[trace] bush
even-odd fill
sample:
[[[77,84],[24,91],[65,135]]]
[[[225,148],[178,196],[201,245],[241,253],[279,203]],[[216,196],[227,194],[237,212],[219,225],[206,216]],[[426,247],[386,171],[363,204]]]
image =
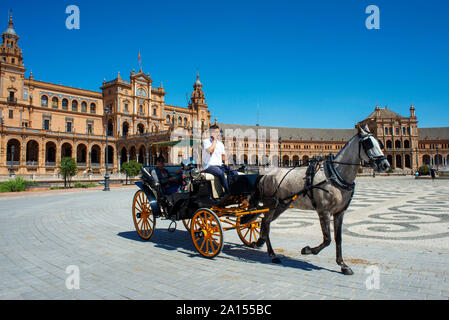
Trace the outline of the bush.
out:
[[[387,169],[386,173],[393,173],[395,171],[395,167],[391,166],[390,166],[388,170]]]
[[[140,174],[140,169],[141,171],[142,164],[141,164],[134,160],[131,160],[133,161],[123,163],[121,167],[121,168],[120,172],[126,174],[126,185],[127,183],[128,177],[132,178]]]
[[[0,183],[0,192],[20,192],[25,191],[27,184],[32,183],[26,181],[21,177],[16,177],[15,179]]]
[[[97,185],[98,184],[92,183],[83,184],[82,182],[78,181],[74,183],[74,188],[87,188],[96,187]]]
[[[419,175],[423,176],[424,175],[429,175],[430,173],[429,167],[427,166],[421,166],[421,168],[420,166],[418,170],[419,174]]]
[[[66,157],[61,159],[61,163],[59,169],[64,179],[64,187],[67,187],[67,181],[70,185],[71,178],[76,175],[78,171],[76,163],[74,159],[70,157]]]

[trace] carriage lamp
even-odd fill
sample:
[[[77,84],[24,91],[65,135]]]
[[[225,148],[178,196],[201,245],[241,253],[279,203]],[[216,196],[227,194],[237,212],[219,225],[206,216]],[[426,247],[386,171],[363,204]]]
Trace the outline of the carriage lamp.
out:
[[[15,175],[14,169],[13,166],[14,160],[15,146],[13,145],[11,145],[11,162],[10,175],[11,177]]]
[[[103,191],[110,191],[110,184],[109,186],[110,179],[108,169],[108,144],[108,117],[111,110],[109,107],[105,107],[104,109],[106,117],[106,151],[105,155],[106,159],[105,164],[105,168],[104,187]]]

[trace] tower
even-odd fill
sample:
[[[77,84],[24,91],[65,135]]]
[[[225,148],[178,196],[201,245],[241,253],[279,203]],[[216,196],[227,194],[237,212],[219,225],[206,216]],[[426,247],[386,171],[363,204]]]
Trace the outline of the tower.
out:
[[[8,27],[2,35],[3,42],[0,47],[0,66],[1,86],[0,97],[7,97],[8,102],[12,103],[16,103],[18,98],[23,98],[22,92],[25,69],[23,63],[22,50],[19,48],[18,43],[19,37],[13,27],[13,21],[12,12],[10,12]]]
[[[195,119],[197,123],[203,130],[208,129],[210,122],[210,114],[207,104],[205,100],[205,95],[202,88],[202,84],[199,79],[199,74],[197,74],[197,79],[193,86],[194,89],[191,95],[191,101],[188,108],[192,109]]]

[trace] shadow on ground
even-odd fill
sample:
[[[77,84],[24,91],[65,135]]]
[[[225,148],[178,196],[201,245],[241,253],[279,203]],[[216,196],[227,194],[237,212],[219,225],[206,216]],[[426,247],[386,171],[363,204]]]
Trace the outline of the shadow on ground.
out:
[[[135,231],[120,232],[117,235],[126,239],[141,242],[150,242],[154,244],[156,248],[161,248],[167,250],[175,250],[194,258],[208,259],[201,256],[196,250],[191,240],[190,233],[184,230],[178,230],[171,232],[161,229],[156,229],[152,238],[148,241],[142,240]],[[267,254],[265,246],[260,249],[250,248],[242,244],[224,242],[222,253],[213,259],[228,259],[236,261],[242,261],[248,263],[256,263],[273,264]],[[337,271],[317,266],[303,260],[299,260],[279,253],[278,256],[282,261],[279,266],[298,269],[306,271],[323,270],[336,273],[341,273]]]

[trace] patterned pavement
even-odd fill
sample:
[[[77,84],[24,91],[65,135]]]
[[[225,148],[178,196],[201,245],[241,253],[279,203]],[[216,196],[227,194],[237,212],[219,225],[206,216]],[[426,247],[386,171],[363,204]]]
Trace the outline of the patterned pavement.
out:
[[[156,233],[149,242],[141,241],[135,232],[130,212],[132,196],[138,188],[113,189],[108,194],[99,190],[65,193],[41,193],[12,196],[0,196],[0,299],[441,299],[448,300],[449,293],[449,180],[415,180],[409,177],[393,178],[358,178],[355,197],[345,216],[343,236],[343,254],[346,262],[356,273],[352,276],[343,276],[335,262],[334,242],[317,256],[301,256],[300,251],[303,246],[320,244],[322,237],[316,212],[288,210],[272,225],[272,244],[282,261],[280,265],[270,263],[265,248],[253,249],[243,246],[234,230],[225,232],[225,243],[222,253],[212,260],[203,258],[196,252],[189,235],[180,223],[174,233],[167,232],[168,221],[158,220]],[[67,289],[66,282],[71,273],[66,273],[68,266],[79,267],[80,288],[72,290]]]

